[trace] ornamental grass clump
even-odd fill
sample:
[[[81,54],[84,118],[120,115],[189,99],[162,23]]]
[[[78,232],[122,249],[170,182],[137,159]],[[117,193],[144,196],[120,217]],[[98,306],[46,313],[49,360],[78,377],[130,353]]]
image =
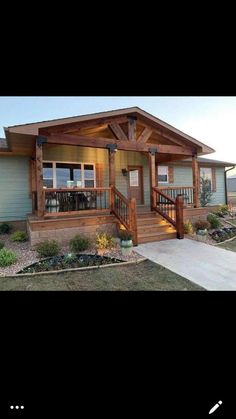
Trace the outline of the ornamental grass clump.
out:
[[[40,258],[55,256],[57,256],[58,255],[60,251],[60,247],[56,240],[47,240],[45,241],[40,243],[36,246],[36,250]]]
[[[188,219],[186,223],[184,223],[184,234],[192,234],[193,232],[193,226],[192,224]]]
[[[4,267],[9,266],[13,264],[17,261],[17,257],[15,253],[11,251],[4,248],[3,247],[0,251],[0,267]]]
[[[28,237],[27,239],[27,234],[23,231],[15,231],[11,236],[11,241],[16,242],[23,242],[27,241]]]
[[[195,231],[203,230],[207,230],[210,229],[210,223],[208,221],[204,220],[199,220],[194,223],[194,227]]]
[[[75,253],[80,251],[84,251],[88,249],[90,242],[88,238],[83,237],[79,235],[77,235],[72,239],[70,241],[70,247],[71,251],[75,252]]]
[[[214,214],[210,213],[207,215],[207,219],[210,224],[210,225],[212,229],[216,229],[220,227],[221,224],[219,218]]]

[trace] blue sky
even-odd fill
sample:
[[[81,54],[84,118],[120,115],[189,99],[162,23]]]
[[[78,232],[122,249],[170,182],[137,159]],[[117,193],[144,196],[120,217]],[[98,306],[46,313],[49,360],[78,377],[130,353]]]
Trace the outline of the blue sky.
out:
[[[60,118],[128,107],[137,106],[167,122],[186,133],[214,148],[216,152],[208,157],[229,161],[236,162],[236,97],[136,97],[131,97],[0,97],[0,136],[4,137],[3,127],[7,126]]]

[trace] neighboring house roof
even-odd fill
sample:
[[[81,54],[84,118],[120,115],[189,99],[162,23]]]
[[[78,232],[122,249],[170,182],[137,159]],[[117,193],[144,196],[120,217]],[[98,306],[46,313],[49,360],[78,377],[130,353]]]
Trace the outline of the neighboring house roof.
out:
[[[236,166],[236,163],[227,162],[223,161],[210,159],[201,157],[197,157],[198,162],[201,163],[205,163],[211,165],[215,165],[219,166],[226,167]],[[189,158],[182,161],[188,162],[191,162],[191,158],[190,160]]]
[[[132,107],[128,108],[115,110],[85,115],[64,118],[47,121],[38,122],[27,124],[12,126],[5,128],[6,136],[8,136],[8,133],[13,133],[31,135],[38,135],[39,129],[51,127],[56,125],[59,126],[64,124],[87,121],[92,120],[114,117],[125,115],[130,115],[139,117],[154,125],[159,129],[163,129],[167,132],[178,135],[182,138],[193,144],[202,148],[201,154],[208,154],[214,152],[215,150],[203,143],[186,134],[174,127],[143,110],[138,107]]]
[[[0,138],[0,149],[7,149],[8,148],[7,141],[5,138]]]
[[[228,192],[236,192],[236,177],[230,177],[232,178],[228,178],[227,181],[227,188]]]

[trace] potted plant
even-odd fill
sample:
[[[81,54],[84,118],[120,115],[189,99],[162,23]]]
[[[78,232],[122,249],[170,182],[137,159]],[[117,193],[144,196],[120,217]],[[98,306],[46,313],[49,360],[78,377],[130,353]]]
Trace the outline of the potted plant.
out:
[[[203,220],[199,220],[195,222],[194,226],[196,230],[197,240],[202,241],[206,241],[207,236],[208,234],[208,230],[210,227],[210,225],[208,221]]]
[[[125,230],[121,230],[119,234],[121,248],[122,250],[122,254],[126,255],[131,253],[132,252],[133,242],[132,240],[133,236],[129,231]]]

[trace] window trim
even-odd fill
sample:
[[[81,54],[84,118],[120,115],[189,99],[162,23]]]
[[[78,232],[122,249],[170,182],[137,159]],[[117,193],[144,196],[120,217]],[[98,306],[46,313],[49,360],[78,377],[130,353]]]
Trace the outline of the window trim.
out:
[[[157,180],[158,184],[168,184],[169,182],[169,166],[163,165],[157,165]],[[167,174],[166,172],[167,177],[167,181],[159,181],[158,177],[159,175],[158,171],[159,167],[166,167],[167,169]]]
[[[91,179],[86,179],[84,173],[84,167],[85,165],[89,165],[93,166],[94,172],[94,187],[90,189],[96,188],[96,165],[95,163],[87,162],[77,162],[61,161],[43,160],[43,165],[44,163],[48,163],[52,164],[53,172],[53,189],[60,189],[58,188],[57,188],[56,169],[56,164],[73,164],[75,165],[80,164],[81,166],[81,175],[82,187],[80,188],[84,189],[85,187],[85,180],[93,180]]]
[[[199,178],[200,184],[201,182],[201,170],[204,169],[209,169],[211,174],[211,180],[210,178],[211,184],[211,188],[210,192],[213,193],[213,176],[212,167],[210,167],[200,166],[199,169],[200,174]],[[200,185],[200,190],[201,188],[201,184]]]

